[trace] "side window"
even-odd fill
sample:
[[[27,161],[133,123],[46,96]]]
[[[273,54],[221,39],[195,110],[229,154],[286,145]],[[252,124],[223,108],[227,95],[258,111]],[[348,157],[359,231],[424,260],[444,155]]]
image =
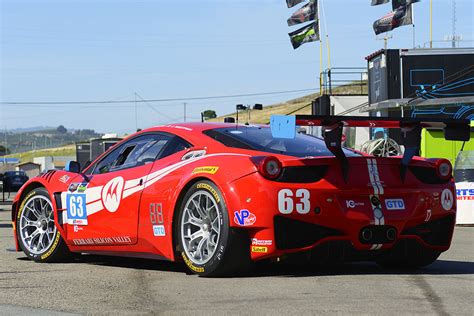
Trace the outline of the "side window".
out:
[[[101,174],[134,167],[153,162],[171,138],[170,136],[159,134],[147,134],[134,138],[118,147],[98,163],[94,168],[93,174]]]
[[[180,151],[185,150],[192,147],[192,145],[183,139],[177,136],[175,136],[169,143],[169,145],[168,145],[160,156],[160,159],[171,155]]]

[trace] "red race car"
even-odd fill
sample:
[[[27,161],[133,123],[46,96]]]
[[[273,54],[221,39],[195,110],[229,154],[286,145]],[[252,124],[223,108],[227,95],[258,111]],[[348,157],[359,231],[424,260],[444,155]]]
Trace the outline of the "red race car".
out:
[[[445,128],[446,139],[469,140],[469,122],[460,120],[442,121],[408,119],[394,120],[375,118],[297,116],[272,118],[272,126],[248,126],[229,124],[196,123],[169,125],[147,129],[131,136],[114,146],[82,171],[77,162],[71,162],[64,170],[51,170],[27,182],[17,194],[12,207],[12,222],[17,249],[39,263],[64,260],[72,253],[100,254],[182,261],[196,274],[210,276],[236,273],[253,261],[274,258],[284,258],[294,253],[304,253],[306,257],[316,262],[332,260],[372,260],[386,266],[425,266],[435,261],[440,254],[449,248],[455,223],[456,209],[455,189],[450,162],[444,159],[423,159],[415,156],[419,148],[422,127]],[[402,128],[405,153],[404,157],[374,158],[340,146],[343,126],[358,126]],[[322,125],[325,139],[295,133],[295,125]]]

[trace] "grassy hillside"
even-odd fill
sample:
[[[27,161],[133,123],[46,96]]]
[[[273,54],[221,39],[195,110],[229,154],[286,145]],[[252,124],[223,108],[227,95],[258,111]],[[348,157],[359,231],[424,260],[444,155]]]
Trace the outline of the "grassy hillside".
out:
[[[7,155],[6,158],[19,158],[22,163],[31,161],[32,162],[35,157],[51,156],[55,157],[60,156],[75,156],[76,154],[75,145],[66,145],[68,146],[54,148],[44,149],[13,154]]]
[[[266,106],[261,110],[250,110],[251,123],[260,124],[268,124],[270,120],[270,116],[274,114],[288,115],[291,114],[311,114],[311,102],[319,96],[319,92],[278,104]],[[352,94],[360,94],[361,90],[360,85],[349,85],[351,84],[337,87],[332,89],[333,94],[347,95]],[[211,122],[223,122],[225,117],[236,117],[236,112],[225,115],[207,121]],[[247,122],[247,112],[239,112],[239,121],[243,123]],[[362,91],[367,94],[367,89],[365,86]]]

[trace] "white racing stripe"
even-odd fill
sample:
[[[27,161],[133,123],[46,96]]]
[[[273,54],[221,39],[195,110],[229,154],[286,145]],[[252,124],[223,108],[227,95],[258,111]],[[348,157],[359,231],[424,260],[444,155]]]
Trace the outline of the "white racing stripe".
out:
[[[370,195],[370,203],[372,207],[373,211],[374,219],[374,225],[385,225],[385,221],[381,203],[380,195],[384,195],[384,189],[382,183],[381,183],[376,159],[368,159],[367,162],[370,181],[374,191],[374,195]],[[382,248],[382,244],[373,244],[370,250],[378,250]],[[376,199],[380,203],[377,205],[372,202]]]
[[[164,177],[177,170],[187,165],[203,159],[220,156],[236,156],[249,157],[251,155],[226,153],[227,154],[211,154],[188,159],[171,165],[147,175],[136,179],[132,179],[125,182],[124,189],[122,195],[122,199],[126,198],[152,185]],[[86,196],[87,210],[87,216],[91,215],[103,210],[104,206],[102,202],[102,190],[104,185],[93,187],[87,187],[85,192]],[[61,197],[63,206],[66,207],[66,195],[69,192],[62,192]],[[141,182],[145,184],[140,184]]]

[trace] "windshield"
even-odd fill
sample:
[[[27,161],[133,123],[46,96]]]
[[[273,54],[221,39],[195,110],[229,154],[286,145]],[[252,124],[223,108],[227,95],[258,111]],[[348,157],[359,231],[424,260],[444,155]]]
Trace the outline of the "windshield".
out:
[[[327,148],[323,140],[309,135],[301,134],[297,134],[294,139],[273,138],[270,128],[265,127],[243,126],[228,128],[221,128],[205,131],[203,133],[229,147],[248,149],[299,157],[334,156]],[[348,149],[343,149],[347,157],[360,155]]]

